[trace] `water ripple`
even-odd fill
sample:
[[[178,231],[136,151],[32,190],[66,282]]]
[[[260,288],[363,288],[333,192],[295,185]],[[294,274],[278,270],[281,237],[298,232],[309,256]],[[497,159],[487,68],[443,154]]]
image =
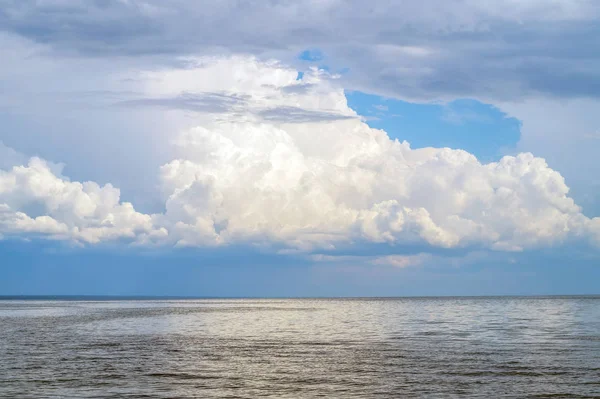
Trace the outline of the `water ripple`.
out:
[[[550,297],[546,298],[436,298],[358,299],[113,301],[0,301],[0,397],[71,398],[258,398],[376,398],[451,397],[600,398],[600,297]]]

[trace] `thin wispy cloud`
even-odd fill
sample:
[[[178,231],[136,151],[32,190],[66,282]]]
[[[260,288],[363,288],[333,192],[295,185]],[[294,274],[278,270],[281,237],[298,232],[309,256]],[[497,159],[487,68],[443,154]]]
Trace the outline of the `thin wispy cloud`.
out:
[[[160,98],[141,98],[122,101],[114,104],[118,106],[133,107],[158,107],[172,109],[198,112],[219,113],[231,112],[237,108],[245,106],[249,97],[247,96],[230,95],[221,93],[183,93],[177,96]]]

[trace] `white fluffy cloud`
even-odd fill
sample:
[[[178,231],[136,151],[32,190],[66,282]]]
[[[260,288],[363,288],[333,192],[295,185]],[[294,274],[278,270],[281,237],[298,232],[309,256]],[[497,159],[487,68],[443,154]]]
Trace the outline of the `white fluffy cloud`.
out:
[[[165,235],[167,231],[153,228],[151,216],[141,214],[135,211],[131,203],[119,203],[120,191],[109,184],[102,187],[93,182],[72,182],[60,175],[60,166],[50,164],[41,159],[35,157],[30,159],[26,165],[15,166],[8,170],[0,172],[0,233],[7,235],[41,235],[56,239],[65,239],[94,244],[103,241],[122,238],[142,242],[153,236]]]
[[[92,243],[124,238],[137,242],[157,242],[167,245],[202,246],[247,243],[299,251],[327,250],[367,243],[395,245],[422,245],[441,248],[474,247],[501,250],[516,250],[558,243],[575,237],[600,241],[600,219],[587,219],[568,194],[569,190],[560,174],[548,167],[544,160],[527,153],[484,165],[466,151],[443,148],[411,149],[408,143],[391,140],[384,131],[369,128],[347,105],[343,90],[337,86],[334,77],[313,69],[299,80],[296,71],[273,62],[260,62],[253,58],[231,57],[188,61],[187,68],[151,71],[136,77],[142,97],[129,103],[141,107],[164,107],[163,111],[185,119],[190,127],[171,139],[176,158],[162,166],[159,171],[166,212],[149,216],[136,212],[131,204],[120,201],[117,188],[69,181],[47,163],[34,157],[27,164],[0,172],[0,230],[4,235],[34,233]],[[385,262],[405,265],[405,259],[386,258]]]
[[[580,209],[568,195],[568,188],[560,174],[548,167],[544,160],[527,153],[505,158],[496,163],[482,164],[472,155],[463,151],[444,148],[411,149],[408,143],[391,140],[385,132],[370,128],[347,107],[343,91],[328,78],[314,71],[297,80],[295,71],[276,64],[236,58],[225,60],[206,60],[194,68],[153,74],[148,90],[155,95],[172,96],[184,91],[205,92],[221,88],[232,88],[227,94],[244,98],[244,103],[229,114],[198,115],[199,125],[184,132],[176,140],[182,156],[160,168],[168,210],[164,216],[172,239],[183,245],[224,244],[241,241],[278,242],[297,249],[331,248],[363,241],[394,244],[417,243],[446,248],[476,246],[502,250],[515,250],[558,242],[573,236],[588,236],[594,222],[581,214]],[[314,113],[316,119],[301,121],[280,119],[275,122],[264,117],[263,109],[268,108],[275,114],[291,107]],[[317,118],[324,112],[345,118]]]
[[[186,133],[186,153],[196,150],[197,157],[175,160],[162,167],[161,172],[168,198],[166,218],[177,223],[169,229],[183,244],[199,244],[203,242],[225,243],[248,239],[274,240],[302,248],[319,247],[330,248],[337,243],[364,241],[395,244],[414,243],[448,248],[471,245],[513,250],[559,241],[572,234],[583,234],[589,221],[581,215],[579,208],[567,195],[568,189],[559,173],[550,169],[543,160],[528,154],[503,158],[500,162],[483,165],[472,155],[460,150],[430,148],[413,150],[408,144],[390,140],[384,132],[371,129],[359,121],[351,120],[309,125],[270,126],[258,122],[216,123],[208,128],[200,127]]]

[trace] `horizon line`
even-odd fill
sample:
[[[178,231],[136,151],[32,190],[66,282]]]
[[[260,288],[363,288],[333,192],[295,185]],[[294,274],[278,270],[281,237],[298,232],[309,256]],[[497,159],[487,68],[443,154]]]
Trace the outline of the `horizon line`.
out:
[[[449,299],[506,298],[530,298],[534,299],[553,298],[566,298],[570,297],[585,298],[600,298],[600,293],[596,294],[507,294],[485,295],[415,295],[393,296],[188,296],[166,295],[100,295],[86,294],[82,295],[72,294],[66,294],[50,295],[46,294],[32,295],[0,295],[0,301],[21,300],[96,301],[104,301],[135,300],[139,301],[148,300],[214,300],[273,299],[285,300],[290,299],[334,299],[346,300],[351,299],[358,300],[379,299],[383,300],[398,299]]]

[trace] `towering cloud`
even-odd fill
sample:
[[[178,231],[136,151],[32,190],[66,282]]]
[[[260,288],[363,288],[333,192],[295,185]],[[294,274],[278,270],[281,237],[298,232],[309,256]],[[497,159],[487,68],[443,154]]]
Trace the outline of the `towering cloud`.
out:
[[[208,246],[244,243],[309,252],[372,243],[395,245],[419,245],[432,248],[484,248],[512,251],[558,243],[568,239],[600,240],[600,219],[587,219],[568,194],[569,190],[560,174],[548,167],[545,161],[528,153],[505,157],[495,163],[483,164],[466,151],[446,148],[412,149],[408,143],[390,139],[384,131],[372,129],[347,105],[343,90],[337,85],[335,77],[313,68],[299,79],[297,71],[274,62],[262,62],[250,57],[188,59],[185,68],[154,70],[137,77],[139,96],[119,105],[156,109],[186,121],[187,128],[170,138],[175,158],[158,169],[166,211],[151,216],[137,212],[130,203],[120,201],[119,190],[109,185],[72,182],[62,176],[60,168],[34,157],[26,165],[7,167],[0,174],[0,232],[5,235],[35,234],[90,243],[119,239],[140,243],[186,246]]]

